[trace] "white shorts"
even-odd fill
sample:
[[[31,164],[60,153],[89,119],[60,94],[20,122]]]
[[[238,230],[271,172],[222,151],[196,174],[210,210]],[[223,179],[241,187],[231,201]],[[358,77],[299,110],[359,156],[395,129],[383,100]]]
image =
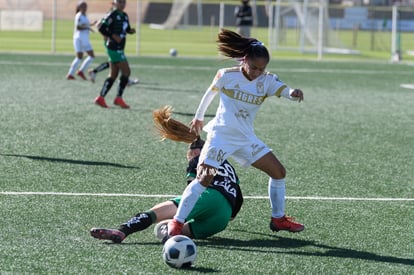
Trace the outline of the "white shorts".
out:
[[[93,50],[92,46],[89,40],[87,39],[85,39],[77,38],[73,40],[73,44],[74,46],[75,52],[85,52]]]
[[[262,141],[257,136],[253,135],[242,140],[240,139],[235,140],[233,137],[222,136],[218,137],[213,134],[208,134],[207,139],[204,145],[199,158],[199,163],[204,163],[213,167],[218,168],[222,162],[230,156],[241,165],[246,168],[271,151],[271,149]]]

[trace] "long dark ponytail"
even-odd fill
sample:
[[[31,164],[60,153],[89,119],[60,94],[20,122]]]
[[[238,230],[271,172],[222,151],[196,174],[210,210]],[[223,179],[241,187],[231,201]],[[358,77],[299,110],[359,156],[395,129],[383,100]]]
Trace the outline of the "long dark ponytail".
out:
[[[270,58],[269,53],[263,43],[254,38],[241,37],[238,33],[225,29],[221,29],[218,35],[217,43],[219,52],[225,56],[232,58],[258,58],[258,57],[267,59],[268,62]]]

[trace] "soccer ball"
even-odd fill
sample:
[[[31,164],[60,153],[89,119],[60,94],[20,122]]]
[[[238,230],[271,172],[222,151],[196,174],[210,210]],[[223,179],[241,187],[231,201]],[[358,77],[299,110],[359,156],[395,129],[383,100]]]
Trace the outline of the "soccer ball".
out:
[[[178,53],[176,49],[175,48],[171,48],[169,52],[170,56],[175,57],[176,57]]]
[[[195,263],[196,257],[197,252],[195,243],[188,237],[183,235],[177,235],[168,239],[165,243],[163,247],[162,254],[163,259],[167,265],[171,267],[178,268],[184,268],[189,267]]]

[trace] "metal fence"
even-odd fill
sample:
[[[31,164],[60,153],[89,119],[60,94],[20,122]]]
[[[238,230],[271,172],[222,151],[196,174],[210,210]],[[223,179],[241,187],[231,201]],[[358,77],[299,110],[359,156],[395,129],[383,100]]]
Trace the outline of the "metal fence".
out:
[[[254,5],[255,27],[262,28],[274,27],[274,19],[269,20],[270,8],[274,8],[278,5],[285,5],[285,12],[277,18],[284,28],[279,35],[280,41],[276,41],[276,47],[281,48],[285,47],[298,50],[302,39],[300,34],[301,16],[291,7],[298,5],[297,10],[303,10],[304,3],[325,3],[327,16],[323,22],[329,30],[329,36],[334,38],[345,47],[350,49],[358,47],[358,37],[367,36],[370,40],[369,49],[390,52],[392,47],[391,32],[393,28],[392,21],[392,7],[387,5],[373,6],[374,1],[359,1],[360,6],[338,5],[328,4],[333,2],[337,3],[354,4],[358,1],[351,1],[305,0],[301,1],[289,0],[256,0],[250,2]],[[2,30],[24,29],[30,31],[39,31],[44,21],[52,22],[51,38],[52,52],[54,52],[56,35],[59,31],[57,23],[62,20],[74,20],[75,10],[79,0],[0,0],[0,38]],[[188,26],[208,26],[212,25],[223,26],[234,26],[234,8],[240,1],[220,1],[194,0],[185,10],[179,23]],[[151,1],[145,0],[128,0],[126,10],[130,18],[130,22],[137,27],[141,24],[161,24],[167,20],[175,2],[180,0]],[[398,9],[397,32],[413,33],[413,41],[403,41],[408,45],[404,47],[414,49],[414,5],[410,4],[412,0],[406,0],[400,3],[408,4]],[[100,19],[111,8],[111,0],[87,0],[88,6],[88,16],[91,21]],[[139,47],[141,38],[139,33],[137,33],[136,53],[140,51]],[[272,41],[274,33],[269,31],[269,41]],[[392,4],[383,2],[379,4]]]

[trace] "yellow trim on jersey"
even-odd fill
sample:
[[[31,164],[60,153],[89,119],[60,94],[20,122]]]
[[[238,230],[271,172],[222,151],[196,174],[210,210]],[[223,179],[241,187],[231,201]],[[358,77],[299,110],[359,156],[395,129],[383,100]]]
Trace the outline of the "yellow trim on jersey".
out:
[[[240,101],[252,104],[261,105],[266,98],[267,97],[266,95],[262,96],[258,96],[243,92],[239,90],[229,89],[225,89],[223,86],[222,91],[223,93],[229,97]]]
[[[287,86],[286,85],[282,85],[277,91],[275,95],[278,97],[280,97],[282,92]]]
[[[215,86],[214,86],[210,89],[215,92],[219,92],[219,88]]]
[[[226,68],[222,71],[224,71],[224,73],[229,72],[240,72],[240,67],[228,67],[230,68]]]

